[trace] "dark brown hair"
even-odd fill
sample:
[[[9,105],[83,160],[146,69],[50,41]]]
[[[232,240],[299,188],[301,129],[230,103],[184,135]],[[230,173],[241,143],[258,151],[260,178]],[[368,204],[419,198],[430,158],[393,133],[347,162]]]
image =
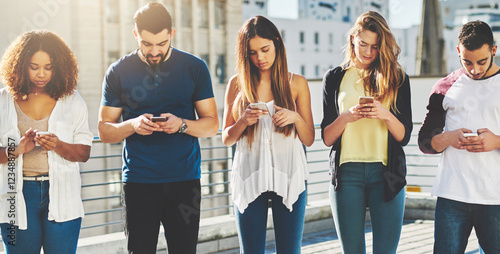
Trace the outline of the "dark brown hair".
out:
[[[136,12],[134,16],[134,20],[136,25],[137,32],[139,33],[144,30],[151,32],[153,34],[157,34],[166,29],[171,33],[172,25],[171,16],[166,8],[162,4],[158,3],[151,2],[141,8]]]
[[[481,48],[484,44],[488,44],[491,50],[494,44],[494,39],[492,31],[489,25],[482,21],[476,20],[478,21],[472,21],[467,23],[462,27],[458,37],[458,42],[464,46],[467,50],[472,51]]]
[[[43,30],[37,30],[24,33],[14,40],[6,50],[2,58],[0,65],[0,77],[3,83],[11,94],[16,98],[27,100],[31,85],[29,78],[28,69],[32,56],[39,51],[43,51],[49,55],[53,66],[53,75],[46,88],[46,92],[53,98],[57,100],[63,96],[72,94],[77,85],[78,75],[78,67],[77,60],[70,48],[67,45],[59,36],[52,32]]]
[[[234,103],[233,112],[235,119],[239,119],[245,110],[249,103],[257,102],[257,87],[260,81],[260,73],[258,68],[251,62],[250,57],[249,41],[256,36],[273,41],[276,50],[276,54],[274,63],[271,67],[271,88],[274,99],[275,105],[294,111],[295,109],[295,103],[292,96],[288,75],[286,52],[282,38],[278,29],[270,20],[262,16],[256,16],[246,21],[239,31],[236,49],[236,56],[238,76],[237,77],[239,93]],[[284,127],[275,127],[276,131],[287,136],[291,135],[294,125],[288,125]],[[252,143],[255,129],[255,125],[247,127],[242,134],[247,136],[250,144]]]

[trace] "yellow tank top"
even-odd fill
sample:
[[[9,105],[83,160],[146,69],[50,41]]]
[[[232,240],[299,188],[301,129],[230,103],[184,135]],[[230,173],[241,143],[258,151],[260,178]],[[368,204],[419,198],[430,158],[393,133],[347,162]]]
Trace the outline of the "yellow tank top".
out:
[[[354,122],[348,123],[343,133],[342,138],[340,160],[340,165],[347,162],[381,162],[387,166],[388,134],[388,130],[384,120],[363,118]],[[358,104],[359,96],[371,96],[365,93],[359,72],[356,68],[350,67],[346,72],[341,82],[338,99],[339,111],[341,113]],[[387,109],[387,105],[382,105]]]

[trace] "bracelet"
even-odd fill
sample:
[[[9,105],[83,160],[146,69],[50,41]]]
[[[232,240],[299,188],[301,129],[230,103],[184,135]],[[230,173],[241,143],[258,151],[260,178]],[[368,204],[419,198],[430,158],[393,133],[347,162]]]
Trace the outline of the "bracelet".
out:
[[[5,153],[8,160],[9,158],[9,147],[5,147]],[[20,156],[18,155],[19,156],[14,155],[15,147],[14,150],[12,153],[14,159],[18,158]]]

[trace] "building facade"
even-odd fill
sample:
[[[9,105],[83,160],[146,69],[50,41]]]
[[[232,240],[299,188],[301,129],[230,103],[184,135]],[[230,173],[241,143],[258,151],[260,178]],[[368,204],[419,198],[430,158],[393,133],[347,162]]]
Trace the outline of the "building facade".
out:
[[[281,32],[286,47],[289,71],[301,74],[310,79],[321,79],[328,69],[338,66],[344,59],[343,49],[347,41],[346,34],[359,15],[367,11],[372,10],[377,11],[387,18],[388,16],[388,0],[298,0],[297,19],[288,19],[269,17]],[[243,19],[245,20],[255,15],[262,15],[266,16],[268,12],[268,0],[245,0],[243,3]]]

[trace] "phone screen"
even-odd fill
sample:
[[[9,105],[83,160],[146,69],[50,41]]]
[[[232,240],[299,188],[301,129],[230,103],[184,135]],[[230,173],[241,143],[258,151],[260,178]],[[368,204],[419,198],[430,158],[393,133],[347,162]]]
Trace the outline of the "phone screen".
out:
[[[249,105],[251,109],[262,110],[266,111],[269,113],[265,115],[260,115],[259,118],[263,118],[271,116],[270,115],[270,113],[267,107],[266,103],[260,102],[258,103],[250,103]]]
[[[464,133],[463,136],[466,137],[476,137],[479,135],[476,133]]]

